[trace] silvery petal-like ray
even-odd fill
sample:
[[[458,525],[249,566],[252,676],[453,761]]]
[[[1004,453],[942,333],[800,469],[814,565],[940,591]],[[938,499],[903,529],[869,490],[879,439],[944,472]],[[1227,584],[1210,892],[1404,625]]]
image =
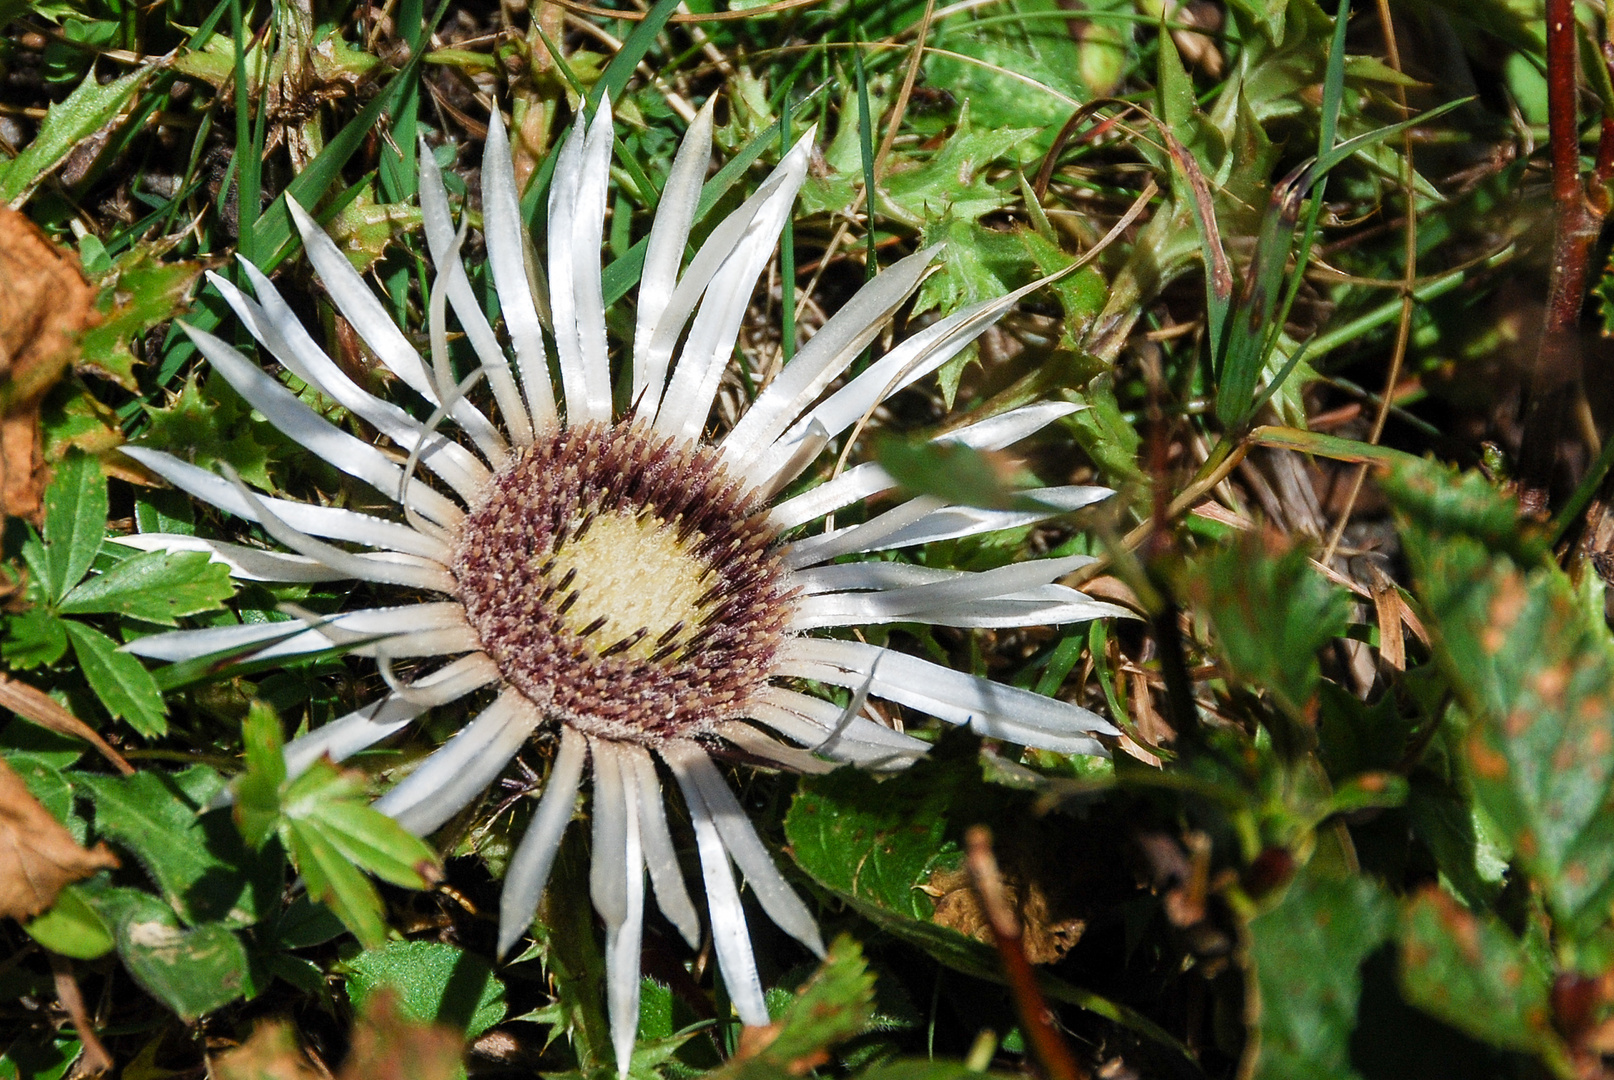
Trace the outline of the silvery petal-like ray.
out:
[[[880,403],[934,371],[977,338],[1021,298],[1052,280],[1046,277],[1005,296],[968,307],[942,319],[909,338],[792,424],[786,409],[766,429],[751,433],[757,440],[749,457],[732,456],[731,465],[757,484],[776,475],[796,445],[816,421],[832,437],[847,429]]]
[[[922,281],[942,247],[935,244],[892,265],[861,288],[805,345],[744,414],[724,441],[725,455],[747,462],[758,446],[769,443],[863,352]],[[727,450],[729,440],[733,440],[734,450]]]
[[[699,949],[700,927],[698,914],[689,896],[667,822],[665,804],[654,762],[645,750],[633,744],[624,743],[621,747],[622,758],[631,770],[631,779],[625,775],[626,786],[638,805],[641,844],[658,907],[693,949]]]
[[[451,594],[457,589],[453,575],[439,563],[409,555],[352,553],[316,539],[288,525],[250,491],[233,471],[225,466],[243,499],[253,511],[259,523],[276,541],[306,557],[315,559],[349,577],[374,583],[399,585]]]
[[[434,406],[441,404],[441,396],[424,362],[340,249],[295,200],[287,198],[287,206],[302,237],[308,258],[339,310],[384,365]],[[463,398],[449,406],[449,415],[493,461],[502,458],[505,440],[483,414]]]
[[[743,1023],[750,1026],[766,1026],[770,1020],[755,962],[743,907],[732,874],[727,853],[712,816],[698,789],[681,784],[697,841],[713,937],[713,947],[732,1004]],[[660,748],[661,756],[672,766],[669,756],[705,752],[693,744],[670,743]]]
[[[633,778],[624,778],[616,742],[591,737],[589,742],[593,768],[593,803],[591,815],[593,848],[590,864],[590,895],[596,910],[608,928],[619,924],[626,918],[628,877],[624,862],[629,813],[623,786]]]
[[[479,716],[428,757],[424,763],[374,804],[375,809],[395,819],[403,828],[422,837],[436,830],[482,793],[496,779],[543,718],[541,713],[516,691],[508,688]]]
[[[773,922],[821,958],[826,954],[816,922],[804,903],[782,876],[727,783],[704,752],[690,751],[669,755],[668,760],[688,801],[692,786],[697,789],[709,812],[724,845],[744,875],[758,901]]]
[[[548,207],[548,225],[550,305],[569,426],[590,421],[609,422],[611,410],[609,381],[603,351],[603,304],[598,301],[600,244],[610,151],[609,105],[602,101],[595,125],[603,114],[607,124],[597,139],[581,120],[574,124],[562,148],[552,177]],[[587,280],[592,259],[592,284]]]
[[[893,536],[910,531],[914,525],[947,508],[941,499],[931,496],[918,496],[867,521],[791,542],[784,547],[783,560],[785,566],[793,570],[829,560],[843,555],[903,545],[886,542]]]
[[[882,603],[885,593],[848,593],[813,596],[800,601],[789,625],[796,632],[829,627],[905,622],[968,628],[1005,628],[1076,623],[1101,618],[1130,617],[1132,613],[1121,607],[1092,599],[1067,586],[1048,584],[1033,589],[928,607],[916,611],[891,609],[893,605]]]
[[[832,479],[777,504],[768,512],[767,519],[770,526],[783,532],[822,518],[828,514],[895,487],[896,482],[885,469],[876,462],[863,462],[848,469]]]
[[[768,515],[769,524],[781,531],[789,530],[896,486],[895,480],[877,462],[866,462],[852,467],[834,478],[774,506]],[[982,450],[1000,450],[1031,435],[1056,419],[1078,410],[1082,406],[1061,402],[1049,402],[1020,407],[932,439],[936,443],[954,443]]]
[[[852,688],[871,686],[875,695],[921,710],[949,723],[966,724],[982,736],[1001,738],[1059,752],[1103,756],[1103,745],[1087,733],[1115,734],[1115,729],[1101,717],[1077,706],[972,676],[913,657],[861,643],[804,638],[789,642],[775,672],[779,675],[811,678]]]
[[[959,578],[969,572],[888,561],[870,561],[820,565],[792,572],[791,585],[804,595],[873,589],[895,589]]]
[[[166,632],[139,638],[123,646],[121,650],[148,658],[173,662],[192,659],[285,638],[255,654],[254,658],[288,656],[332,648],[334,634],[391,635],[402,625],[414,631],[468,630],[462,606],[456,602],[436,602],[383,608],[361,609],[329,617],[323,628],[298,630],[298,621],[259,623]]]
[[[601,255],[604,245],[604,224],[614,133],[610,95],[603,96],[590,123],[583,153],[582,172],[571,224],[574,233],[572,247],[575,318],[591,418],[609,422],[612,410],[608,347],[602,288]]]
[[[345,575],[305,556],[287,554],[181,534],[144,533],[126,536],[106,538],[111,542],[143,551],[204,552],[211,556],[210,561],[227,566],[231,576],[239,580],[285,582],[323,582],[343,579]]]
[[[339,470],[365,482],[390,499],[399,500],[405,473],[376,449],[335,428],[232,347],[212,335],[181,323],[182,328],[218,373],[281,432]],[[462,510],[445,497],[418,480],[410,480],[406,498],[421,513],[446,525],[464,515]]]
[[[879,749],[884,755],[899,754],[910,759],[928,752],[929,744],[859,715],[847,716],[840,705],[778,686],[769,686],[758,693],[746,709],[753,718],[780,730],[816,752],[832,757],[840,757],[847,743],[856,743]],[[784,713],[792,722],[785,722]]]
[[[259,500],[285,522],[309,534],[430,558],[445,566],[452,559],[448,546],[439,539],[424,534],[407,525],[340,508],[315,506],[261,495]],[[124,445],[120,451],[190,495],[246,521],[257,522],[255,514],[233,484],[218,475],[146,446]]]
[[[1005,448],[1041,430],[1056,420],[1087,407],[1076,403],[1060,401],[1046,401],[1018,407],[975,422],[939,436],[934,441],[941,443],[953,443],[983,450],[996,450]]]
[[[842,555],[910,547],[1035,524],[1061,514],[1079,509],[1115,494],[1112,489],[1090,486],[1067,486],[1030,489],[1024,494],[1049,506],[1047,510],[992,510],[974,507],[940,505],[940,501],[928,496],[920,496],[869,521],[797,541],[787,547],[785,561],[792,568],[809,566]]]
[[[806,748],[810,753],[838,763],[849,764],[868,769],[897,771],[906,768],[928,751],[928,744],[914,739],[915,748],[899,749],[881,743],[863,740],[848,733],[835,734],[804,718],[798,713],[762,702],[752,702],[747,708],[757,722]],[[877,728],[881,726],[859,716],[859,719]]]
[[[526,262],[525,225],[521,213],[510,148],[500,109],[491,112],[482,170],[484,232],[490,267],[508,332],[513,345],[534,429],[539,432],[552,431],[558,424],[555,396],[551,382],[542,331]]]
[[[727,216],[710,232],[685,271],[660,317],[646,351],[646,363],[664,369],[688,318],[715,275],[750,231],[758,214],[780,188],[805,166],[806,152],[802,144],[812,137],[814,127],[747,200]]]
[[[410,698],[391,694],[287,743],[284,750],[288,777],[298,776],[316,761],[325,756],[339,762],[377,743],[406,726],[427,709],[456,700],[499,679],[499,669],[486,654],[478,653],[460,659],[413,683]]]
[[[568,726],[562,726],[559,749],[537,809],[506,871],[500,902],[498,956],[506,955],[530,925],[549,877],[566,828],[572,817],[587,757],[586,738]]]
[[[917,709],[948,722],[967,725],[980,734],[1061,752],[1103,755],[1102,745],[1090,736],[1094,733],[1116,735],[1120,732],[1102,717],[1078,706],[959,672],[909,655],[862,643],[797,637],[786,642],[775,668],[778,675],[818,680],[854,689],[868,683],[872,694]]]
[[[784,745],[775,738],[742,721],[729,721],[716,725],[715,732],[758,761],[800,774],[823,775],[839,767],[839,763],[821,758],[808,751]]]
[[[429,251],[438,276],[446,276],[449,303],[483,367],[511,439],[519,448],[531,444],[533,437],[531,419],[517,389],[506,356],[472,290],[468,276],[460,259],[451,256],[456,232],[442,175],[430,148],[421,137],[419,158],[421,164],[420,201]],[[508,198],[499,188],[502,180],[513,197],[513,169],[499,167],[500,161],[510,162],[508,146],[503,139],[502,116],[496,108],[492,115],[482,171],[484,232],[490,263],[495,263],[493,237],[507,224]],[[535,410],[553,420],[554,407],[545,364],[542,404]],[[500,297],[513,342],[518,338],[510,306]],[[533,331],[538,327],[529,292],[523,288]],[[503,158],[496,151],[493,126],[498,128]],[[516,348],[519,360],[530,340]],[[502,250],[509,242],[502,234],[498,242]],[[541,335],[538,339],[538,357],[543,356]],[[511,234],[519,242],[520,232]]]
[[[625,907],[623,920],[615,924],[607,924],[605,959],[607,978],[608,1014],[619,1080],[625,1080],[631,1063],[640,1012],[641,958],[644,915],[644,864],[640,834],[640,820],[631,790],[624,788],[622,811],[625,818],[623,851],[604,855],[620,859],[625,881]],[[597,864],[602,853],[595,851],[592,859]]]
[[[783,178],[777,188],[761,206],[747,231],[709,284],[653,423],[658,431],[691,440],[698,439],[708,417],[723,372],[729,364],[737,335],[759,276],[771,256],[805,175],[807,142],[805,138],[786,157],[778,170]]]
[[[672,297],[711,155],[713,112],[718,97],[711,96],[691,123],[679,147],[660,198],[647,247],[637,295],[637,315],[633,360],[633,380],[630,400],[650,416],[657,409],[663,392],[670,353],[652,357],[650,345],[657,325]]]
[[[847,593],[809,596],[798,603],[798,611],[808,616],[834,610],[866,610],[873,621],[889,621],[896,617],[950,608],[969,602],[1000,597],[1049,582],[1093,561],[1090,556],[1079,555],[1014,563],[978,573],[965,573],[945,579],[871,592]]]
[[[261,300],[253,302],[226,280],[210,271],[206,276],[253,335],[290,371],[369,423],[406,450],[421,447],[420,462],[449,483],[463,500],[470,497],[484,486],[492,474],[478,459],[440,433],[428,433],[424,426],[395,405],[373,397],[350,380],[311,338],[267,277],[243,257],[241,265]]]

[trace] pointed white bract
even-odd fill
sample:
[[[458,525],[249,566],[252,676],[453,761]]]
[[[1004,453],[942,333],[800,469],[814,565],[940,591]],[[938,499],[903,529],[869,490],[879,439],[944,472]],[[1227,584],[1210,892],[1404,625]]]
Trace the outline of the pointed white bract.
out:
[[[508,865],[500,907],[499,955],[514,949],[536,913],[588,772],[592,771],[590,897],[604,924],[611,1039],[625,1077],[635,1042],[645,889],[692,948],[704,932],[679,853],[691,834],[669,828],[662,777],[672,775],[689,815],[714,954],[736,1013],[746,1025],[768,1023],[735,868],[768,918],[814,954],[824,953],[814,915],[782,875],[709,753],[723,742],[778,768],[821,772],[841,763],[896,770],[923,756],[929,744],[880,723],[866,703],[879,698],[993,738],[1070,753],[1103,754],[1115,727],[1083,708],[865,643],[810,636],[815,629],[895,622],[1001,628],[1126,615],[1058,582],[1087,557],[1044,558],[974,574],[897,561],[836,563],[835,559],[1034,524],[1108,497],[1101,487],[1033,488],[1020,508],[987,511],[921,495],[828,530],[817,524],[897,486],[878,464],[858,464],[785,500],[773,497],[893,395],[938,369],[1039,283],[931,322],[850,380],[846,373],[937,263],[935,247],[903,258],[864,287],[809,340],[715,447],[701,442],[745,315],[805,176],[814,133],[807,133],[747,200],[712,227],[688,265],[683,264],[712,150],[712,103],[706,104],[677,153],[647,243],[631,358],[621,381],[612,379],[600,264],[614,134],[608,104],[563,138],[549,188],[546,217],[550,326],[542,322],[504,119],[491,117],[481,175],[484,242],[503,329],[490,325],[458,253],[462,242],[435,158],[422,146],[421,198],[426,242],[438,271],[427,298],[430,356],[422,358],[345,256],[298,205],[290,210],[330,298],[370,349],[419,399],[394,404],[369,395],[331,360],[266,277],[243,263],[253,296],[216,277],[210,279],[250,333],[288,370],[390,443],[378,448],[328,422],[259,366],[213,335],[188,330],[205,359],[259,412],[301,446],[396,506],[384,516],[258,493],[225,466],[218,473],[148,445],[125,451],[155,475],[261,531],[281,549],[164,533],[124,538],[138,550],[202,551],[243,581],[357,581],[443,598],[322,616],[291,610],[287,621],[158,633],[128,644],[127,651],[159,661],[297,660],[332,651],[374,657],[390,693],[286,746],[293,776],[323,757],[340,761],[398,733],[431,708],[462,701],[476,717],[393,786],[375,805],[418,834],[433,832],[476,801],[527,745],[558,746],[531,821]],[[598,724],[581,713],[566,670],[537,685],[516,660],[528,646],[493,634],[468,569],[522,514],[485,514],[543,453],[561,454],[570,439],[594,439],[586,461],[642,451],[646,476],[670,475],[694,460],[729,484],[727,529],[735,552],[759,535],[768,561],[745,565],[771,582],[758,610],[781,606],[745,694],[706,698],[684,728]],[[610,544],[629,581],[653,563],[675,578],[687,551],[665,529],[697,497],[692,470],[647,531],[642,514],[557,521],[553,544]],[[706,621],[693,633],[632,590],[619,599],[645,621],[635,635],[612,624],[617,610],[589,610],[575,655],[661,657],[702,646],[702,635],[733,615],[735,598],[689,601]],[[1081,407],[1055,400],[1031,404],[955,429],[938,440],[1000,451]],[[591,554],[528,606],[565,613],[582,592],[563,593],[580,571],[615,581]],[[633,686],[593,681],[598,715],[633,716]],[[841,706],[779,683],[797,678],[848,689],[851,703]],[[451,367],[454,326],[477,361],[471,371]],[[619,382],[629,399],[613,408]]]

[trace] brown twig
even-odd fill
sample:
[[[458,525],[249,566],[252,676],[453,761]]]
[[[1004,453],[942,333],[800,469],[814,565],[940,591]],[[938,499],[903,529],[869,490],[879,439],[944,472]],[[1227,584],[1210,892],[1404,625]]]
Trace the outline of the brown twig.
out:
[[[1025,953],[1020,925],[1005,893],[1000,872],[993,853],[991,832],[983,826],[973,826],[966,833],[966,867],[1004,968],[1020,1020],[1035,1057],[1048,1080],[1088,1080],[1088,1074],[1078,1063],[1069,1047],[1054,1025],[1053,1018],[1038,984],[1035,971]]]
[[[1578,330],[1592,258],[1608,206],[1601,189],[1614,172],[1614,124],[1604,119],[1596,168],[1587,185],[1581,178],[1578,108],[1578,50],[1572,0],[1546,0],[1549,142],[1555,222],[1546,310],[1532,370],[1520,452],[1520,498],[1522,514],[1536,518],[1546,513],[1564,418],[1582,374]]]
[[[114,1061],[97,1034],[84,1002],[81,991],[73,973],[71,960],[56,953],[49,953],[58,1000],[67,1014],[82,1045],[82,1064],[76,1075],[102,1075],[111,1071],[114,1066]]]

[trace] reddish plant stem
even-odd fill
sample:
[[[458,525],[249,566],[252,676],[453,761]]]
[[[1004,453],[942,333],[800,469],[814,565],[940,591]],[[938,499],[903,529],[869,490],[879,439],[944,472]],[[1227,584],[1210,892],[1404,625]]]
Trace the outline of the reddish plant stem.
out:
[[[973,826],[966,833],[966,867],[1001,960],[1023,1029],[1034,1056],[1047,1080],[1089,1080],[1089,1074],[1081,1067],[1056,1027],[1037,980],[1036,973],[1024,950],[1021,928],[1007,897],[993,851],[991,831],[983,826]]]
[[[1582,373],[1578,328],[1595,247],[1608,208],[1604,185],[1614,172],[1614,123],[1603,121],[1595,170],[1588,185],[1581,178],[1578,109],[1578,50],[1572,0],[1546,0],[1549,138],[1555,222],[1546,309],[1532,373],[1520,455],[1520,503],[1525,516],[1540,517],[1546,513],[1561,434]]]

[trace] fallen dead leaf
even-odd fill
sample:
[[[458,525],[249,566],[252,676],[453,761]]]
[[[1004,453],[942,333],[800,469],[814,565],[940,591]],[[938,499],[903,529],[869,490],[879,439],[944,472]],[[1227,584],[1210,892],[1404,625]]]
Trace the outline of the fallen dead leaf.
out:
[[[26,720],[68,737],[81,739],[91,744],[124,775],[131,775],[135,770],[124,758],[92,729],[44,692],[30,685],[0,674],[0,706]]]
[[[462,1075],[463,1040],[453,1029],[442,1025],[420,1023],[401,1015],[393,991],[382,989],[371,1000],[353,1026],[349,1053],[336,1080],[449,1080]],[[291,1023],[274,1020],[258,1024],[249,1040],[211,1061],[211,1075],[219,1080],[329,1080],[330,1072],[312,1062]]]
[[[351,1050],[339,1073],[338,1080],[449,1080],[462,1074],[463,1041],[457,1032],[445,1025],[418,1023],[400,1013],[395,995],[389,990],[382,990],[373,996],[355,1027]]]
[[[220,1080],[323,1080],[321,1073],[315,1069],[300,1046],[294,1030],[290,1024],[280,1021],[269,1021],[258,1024],[246,1042],[223,1054],[211,1062],[210,1074]]]
[[[39,428],[39,403],[47,391],[56,383],[74,356],[76,334],[96,321],[95,294],[71,254],[55,244],[21,213],[0,206],[0,515],[23,517],[38,523],[47,476]]]
[[[0,761],[0,917],[27,919],[50,908],[63,886],[119,864],[116,856],[103,844],[88,850],[80,846],[64,826],[32,796],[24,782],[4,761]]]

